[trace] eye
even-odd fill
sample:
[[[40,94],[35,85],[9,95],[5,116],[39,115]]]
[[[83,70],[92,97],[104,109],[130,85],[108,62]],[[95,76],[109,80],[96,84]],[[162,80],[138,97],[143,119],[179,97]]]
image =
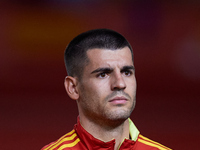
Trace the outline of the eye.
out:
[[[122,73],[126,76],[128,76],[132,75],[132,71],[127,70]]]
[[[107,75],[107,73],[103,72],[104,73],[100,73],[96,76],[99,78],[105,78]]]

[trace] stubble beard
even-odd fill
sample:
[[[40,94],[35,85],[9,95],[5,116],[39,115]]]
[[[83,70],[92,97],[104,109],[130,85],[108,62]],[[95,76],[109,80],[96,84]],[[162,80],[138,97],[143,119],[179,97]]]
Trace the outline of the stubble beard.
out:
[[[115,106],[118,108],[114,109],[106,109],[106,111],[104,112],[104,116],[106,117],[104,117],[108,124],[112,124],[114,125],[112,126],[117,125],[122,123],[129,118],[131,114],[135,107],[136,101],[135,96],[134,98],[131,105],[129,106],[131,107],[127,107],[123,108],[125,107],[118,105],[120,106]]]
[[[100,100],[100,97],[93,96],[95,95],[95,93],[92,97],[94,97],[91,99],[91,96],[88,96],[88,95],[87,91],[85,94],[85,88],[82,84],[82,91],[81,93],[82,97],[79,101],[79,103],[82,103],[82,109],[83,113],[90,121],[95,122],[100,125],[111,126],[115,126],[122,123],[129,118],[131,114],[135,107],[136,101],[136,91],[134,92],[132,96],[133,98],[122,90],[118,91],[114,91],[110,94],[104,98],[103,103],[107,105],[103,106],[99,106],[95,105],[94,106],[89,103],[88,102],[89,98],[90,100],[95,101]],[[107,108],[109,101],[109,100],[118,95],[123,96],[127,98],[128,99],[128,103],[132,103],[127,106],[120,105],[114,106],[111,106],[115,108]]]
[[[131,114],[135,107],[136,101],[135,93],[133,99],[126,93],[122,91],[116,91],[109,95],[104,99],[104,103],[106,103],[107,104],[110,98],[115,96],[117,95],[121,95],[125,96],[128,100],[128,103],[132,103],[127,106],[126,107],[122,105],[112,106],[114,108],[106,108],[107,105],[101,109],[96,108],[96,110],[92,108],[92,106],[88,103],[86,102],[88,99],[88,98],[85,94],[82,100],[86,103],[84,105],[85,116],[86,115],[90,121],[95,122],[95,123],[105,127],[110,128],[118,126],[121,124],[130,117]],[[94,102],[97,99],[93,99]]]

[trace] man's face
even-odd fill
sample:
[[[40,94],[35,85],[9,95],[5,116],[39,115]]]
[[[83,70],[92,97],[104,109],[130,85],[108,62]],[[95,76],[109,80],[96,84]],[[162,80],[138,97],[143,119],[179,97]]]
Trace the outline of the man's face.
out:
[[[94,119],[98,121],[106,121],[104,120],[110,121],[123,120],[127,119],[130,115],[135,106],[136,88],[136,82],[133,62],[132,59],[132,55],[129,48],[127,47],[118,50],[114,50],[92,49],[87,51],[87,55],[89,59],[89,63],[84,69],[83,73],[82,78],[78,85],[79,93],[78,105],[79,111],[80,116],[83,115],[89,119]]]

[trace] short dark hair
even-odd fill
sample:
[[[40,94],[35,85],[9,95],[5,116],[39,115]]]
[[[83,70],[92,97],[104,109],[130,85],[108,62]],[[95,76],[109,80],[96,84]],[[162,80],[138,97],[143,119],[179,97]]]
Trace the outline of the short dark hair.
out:
[[[90,30],[79,35],[72,40],[67,47],[65,51],[64,58],[66,69],[69,76],[77,77],[81,79],[84,68],[87,64],[89,60],[87,56],[87,50],[97,48],[102,49],[106,49],[113,50],[120,49],[126,47],[126,46],[130,48],[132,54],[132,58],[133,58],[133,54],[131,46],[127,40],[120,34],[115,31],[108,29],[96,29],[94,30]]]

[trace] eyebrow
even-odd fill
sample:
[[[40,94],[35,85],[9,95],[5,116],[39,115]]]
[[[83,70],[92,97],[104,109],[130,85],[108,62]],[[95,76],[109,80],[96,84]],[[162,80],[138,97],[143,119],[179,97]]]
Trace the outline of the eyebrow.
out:
[[[104,68],[98,68],[90,73],[92,74],[102,72],[108,72],[108,73],[113,71],[113,68],[105,67],[106,68],[102,67]],[[129,70],[135,70],[135,67],[131,65],[129,66],[123,66],[123,68],[119,70],[122,70],[120,71]]]
[[[98,68],[95,70],[90,73],[92,74],[100,72],[112,72],[114,70],[111,68],[106,67],[104,68]]]
[[[121,70],[121,71],[128,70],[133,70],[134,72],[135,68],[133,65],[129,65],[131,66],[124,66]]]

